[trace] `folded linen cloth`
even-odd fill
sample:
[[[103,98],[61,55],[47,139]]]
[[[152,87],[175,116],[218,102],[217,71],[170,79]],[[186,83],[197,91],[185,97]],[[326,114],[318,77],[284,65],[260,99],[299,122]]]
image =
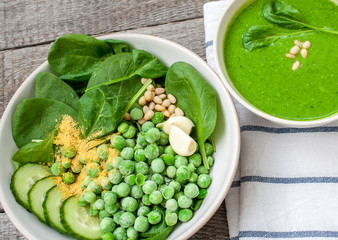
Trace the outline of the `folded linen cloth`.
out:
[[[338,239],[338,121],[326,126],[310,128],[293,128],[280,126],[258,117],[245,108],[235,100],[241,128],[241,155],[237,173],[230,190],[225,200],[231,240],[242,239]],[[213,39],[219,18],[224,11],[228,7],[232,0],[205,3],[204,8],[204,19],[207,62],[215,69],[213,54]]]

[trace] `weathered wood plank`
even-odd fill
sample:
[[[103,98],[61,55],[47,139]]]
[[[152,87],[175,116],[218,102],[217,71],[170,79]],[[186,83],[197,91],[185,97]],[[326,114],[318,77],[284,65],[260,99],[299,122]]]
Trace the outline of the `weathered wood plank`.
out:
[[[226,213],[225,208],[223,203],[215,214],[203,228],[190,239],[195,240],[205,240],[209,239],[212,240],[229,240],[228,230],[227,226]],[[11,222],[10,222],[8,218],[4,213],[0,213],[0,239],[12,240],[16,239],[21,240],[27,239],[19,232],[18,232]]]
[[[184,1],[178,0],[145,0],[141,1],[133,0],[113,1],[109,0],[97,1],[65,0],[48,1],[40,0],[28,0],[24,1],[18,0],[5,0],[0,2],[0,50],[27,46],[52,41],[59,36],[68,33],[79,33],[93,35],[102,34],[157,25],[202,17],[203,5],[208,0],[188,0]]]
[[[1,116],[9,101],[22,82],[28,77],[31,72],[46,60],[50,45],[50,43],[36,46],[17,49],[13,49],[0,52],[0,112]],[[186,47],[205,59],[204,38],[203,23],[203,19],[195,19],[193,20],[189,20],[182,22],[173,23],[152,27],[141,28],[136,30],[130,30],[125,32],[149,34],[165,38],[176,42]]]

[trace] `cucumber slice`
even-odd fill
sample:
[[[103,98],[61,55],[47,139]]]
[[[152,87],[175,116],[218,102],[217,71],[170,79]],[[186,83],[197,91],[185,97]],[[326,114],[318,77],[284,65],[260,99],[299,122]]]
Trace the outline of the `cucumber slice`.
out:
[[[34,184],[37,181],[47,176],[51,176],[52,174],[47,166],[33,163],[28,163],[23,165],[16,170],[12,176],[10,188],[17,202],[20,204],[30,212],[30,208],[28,200],[28,193],[30,189]]]
[[[61,223],[60,218],[60,209],[62,204],[66,198],[63,192],[62,192],[57,186],[53,187],[48,191],[47,191],[45,199],[43,203],[43,205],[44,213],[47,224],[54,228],[58,231],[62,233],[66,233],[67,231],[66,230]]]
[[[100,224],[101,220],[97,217],[91,216],[89,213],[89,209],[85,207],[78,206],[77,201],[77,196],[72,196],[65,201],[62,206],[60,210],[61,216],[61,221],[63,225],[67,230],[68,234],[78,239],[93,240],[100,239],[104,233],[100,228]]]
[[[37,181],[28,192],[28,201],[31,208],[31,210],[41,221],[45,223],[46,221],[44,213],[43,204],[47,191],[57,184],[56,178],[52,176],[48,176]]]

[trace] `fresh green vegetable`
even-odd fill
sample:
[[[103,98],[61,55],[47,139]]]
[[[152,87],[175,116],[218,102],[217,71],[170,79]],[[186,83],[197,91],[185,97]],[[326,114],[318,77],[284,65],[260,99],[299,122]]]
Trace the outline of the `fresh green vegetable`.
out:
[[[54,158],[53,143],[54,137],[56,136],[57,130],[54,130],[47,138],[40,142],[33,143],[29,143],[25,145],[21,148],[13,155],[12,160],[20,164],[29,163],[27,162],[34,163],[38,163],[43,162],[45,163],[54,162]]]
[[[109,44],[113,50],[114,54],[125,52],[130,52],[132,51],[132,47],[127,43],[123,41],[119,40],[109,39],[105,39],[107,40],[102,40],[105,42]]]
[[[200,147],[200,151],[202,156],[204,165],[207,169],[209,168],[205,152],[204,145],[205,141],[210,137],[215,128],[217,117],[217,106],[216,97],[214,89],[210,86],[199,72],[189,64],[182,62],[175,62],[169,69],[166,77],[165,84],[167,92],[175,95],[177,99],[177,105],[184,110],[186,116],[193,121],[196,127],[196,131],[197,141]]]
[[[37,98],[47,98],[56,100],[66,104],[73,108],[76,112],[78,110],[79,100],[79,98],[75,91],[66,83],[54,75],[50,73],[46,72],[40,72],[37,76],[35,80],[36,81],[35,96]]]
[[[44,139],[50,135],[60,121],[63,115],[68,115],[76,121],[77,119],[77,113],[74,109],[63,103],[55,100],[50,99],[38,98],[34,98],[32,99],[27,99],[23,101],[18,105],[13,117],[12,122],[12,130],[13,138],[17,146],[20,148],[29,143],[34,139]]]

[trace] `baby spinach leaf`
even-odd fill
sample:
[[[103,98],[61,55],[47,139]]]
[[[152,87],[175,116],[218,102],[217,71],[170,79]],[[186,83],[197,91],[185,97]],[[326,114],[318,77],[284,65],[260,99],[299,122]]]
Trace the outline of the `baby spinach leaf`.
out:
[[[13,155],[12,159],[13,161],[21,164],[28,163],[41,163],[41,162],[45,163],[54,162],[53,140],[57,133],[57,129],[55,129],[47,138],[40,142],[34,143],[29,143],[25,145],[21,148]]]
[[[166,228],[162,230],[162,231],[155,235],[151,237],[143,239],[146,240],[166,240],[168,236],[169,236],[173,229],[173,227],[166,227]]]
[[[110,45],[113,50],[114,54],[125,52],[131,52],[133,48],[127,43],[123,41],[119,40],[109,39],[103,40]]]
[[[103,85],[109,85],[130,79],[131,77],[138,76],[146,78],[157,78],[165,76],[167,71],[167,67],[157,58],[153,55],[143,50],[137,50],[133,49],[132,53],[122,53],[114,55],[104,61],[95,71],[89,81],[86,92],[96,87]]]
[[[31,99],[27,99],[21,102],[17,107],[16,111],[13,116],[12,123],[12,130],[13,138],[17,146],[20,148],[29,143],[34,139],[44,139],[49,136],[56,126],[60,121],[63,115],[68,115],[76,121],[77,119],[77,113],[74,109],[63,103],[55,100],[42,98],[35,98]]]
[[[170,66],[166,77],[165,84],[167,92],[173,94],[177,99],[177,105],[184,111],[186,116],[193,121],[196,127],[196,133],[197,141],[200,147],[200,151],[202,155],[204,164],[207,169],[209,168],[205,152],[204,143],[211,135],[215,128],[217,117],[217,108],[216,95],[214,90],[211,86],[197,70],[189,64],[182,62],[177,62]]]
[[[80,81],[87,81],[90,77],[92,73],[99,65],[106,58],[113,54],[113,50],[107,42],[102,41],[90,36],[78,34],[70,34],[59,37],[53,44],[49,52],[48,56],[48,60],[49,64],[54,71],[61,75],[61,79],[65,80]]]
[[[75,91],[66,83],[54,75],[50,73],[46,72],[41,72],[37,75],[36,79],[35,97],[38,98],[47,98],[56,100],[66,104],[73,108],[73,109],[77,111],[78,109],[79,99]]]
[[[243,36],[243,44],[244,48],[249,50],[251,51],[257,48],[267,46],[278,40],[280,36],[278,34],[274,28],[269,26],[252,26]]]

